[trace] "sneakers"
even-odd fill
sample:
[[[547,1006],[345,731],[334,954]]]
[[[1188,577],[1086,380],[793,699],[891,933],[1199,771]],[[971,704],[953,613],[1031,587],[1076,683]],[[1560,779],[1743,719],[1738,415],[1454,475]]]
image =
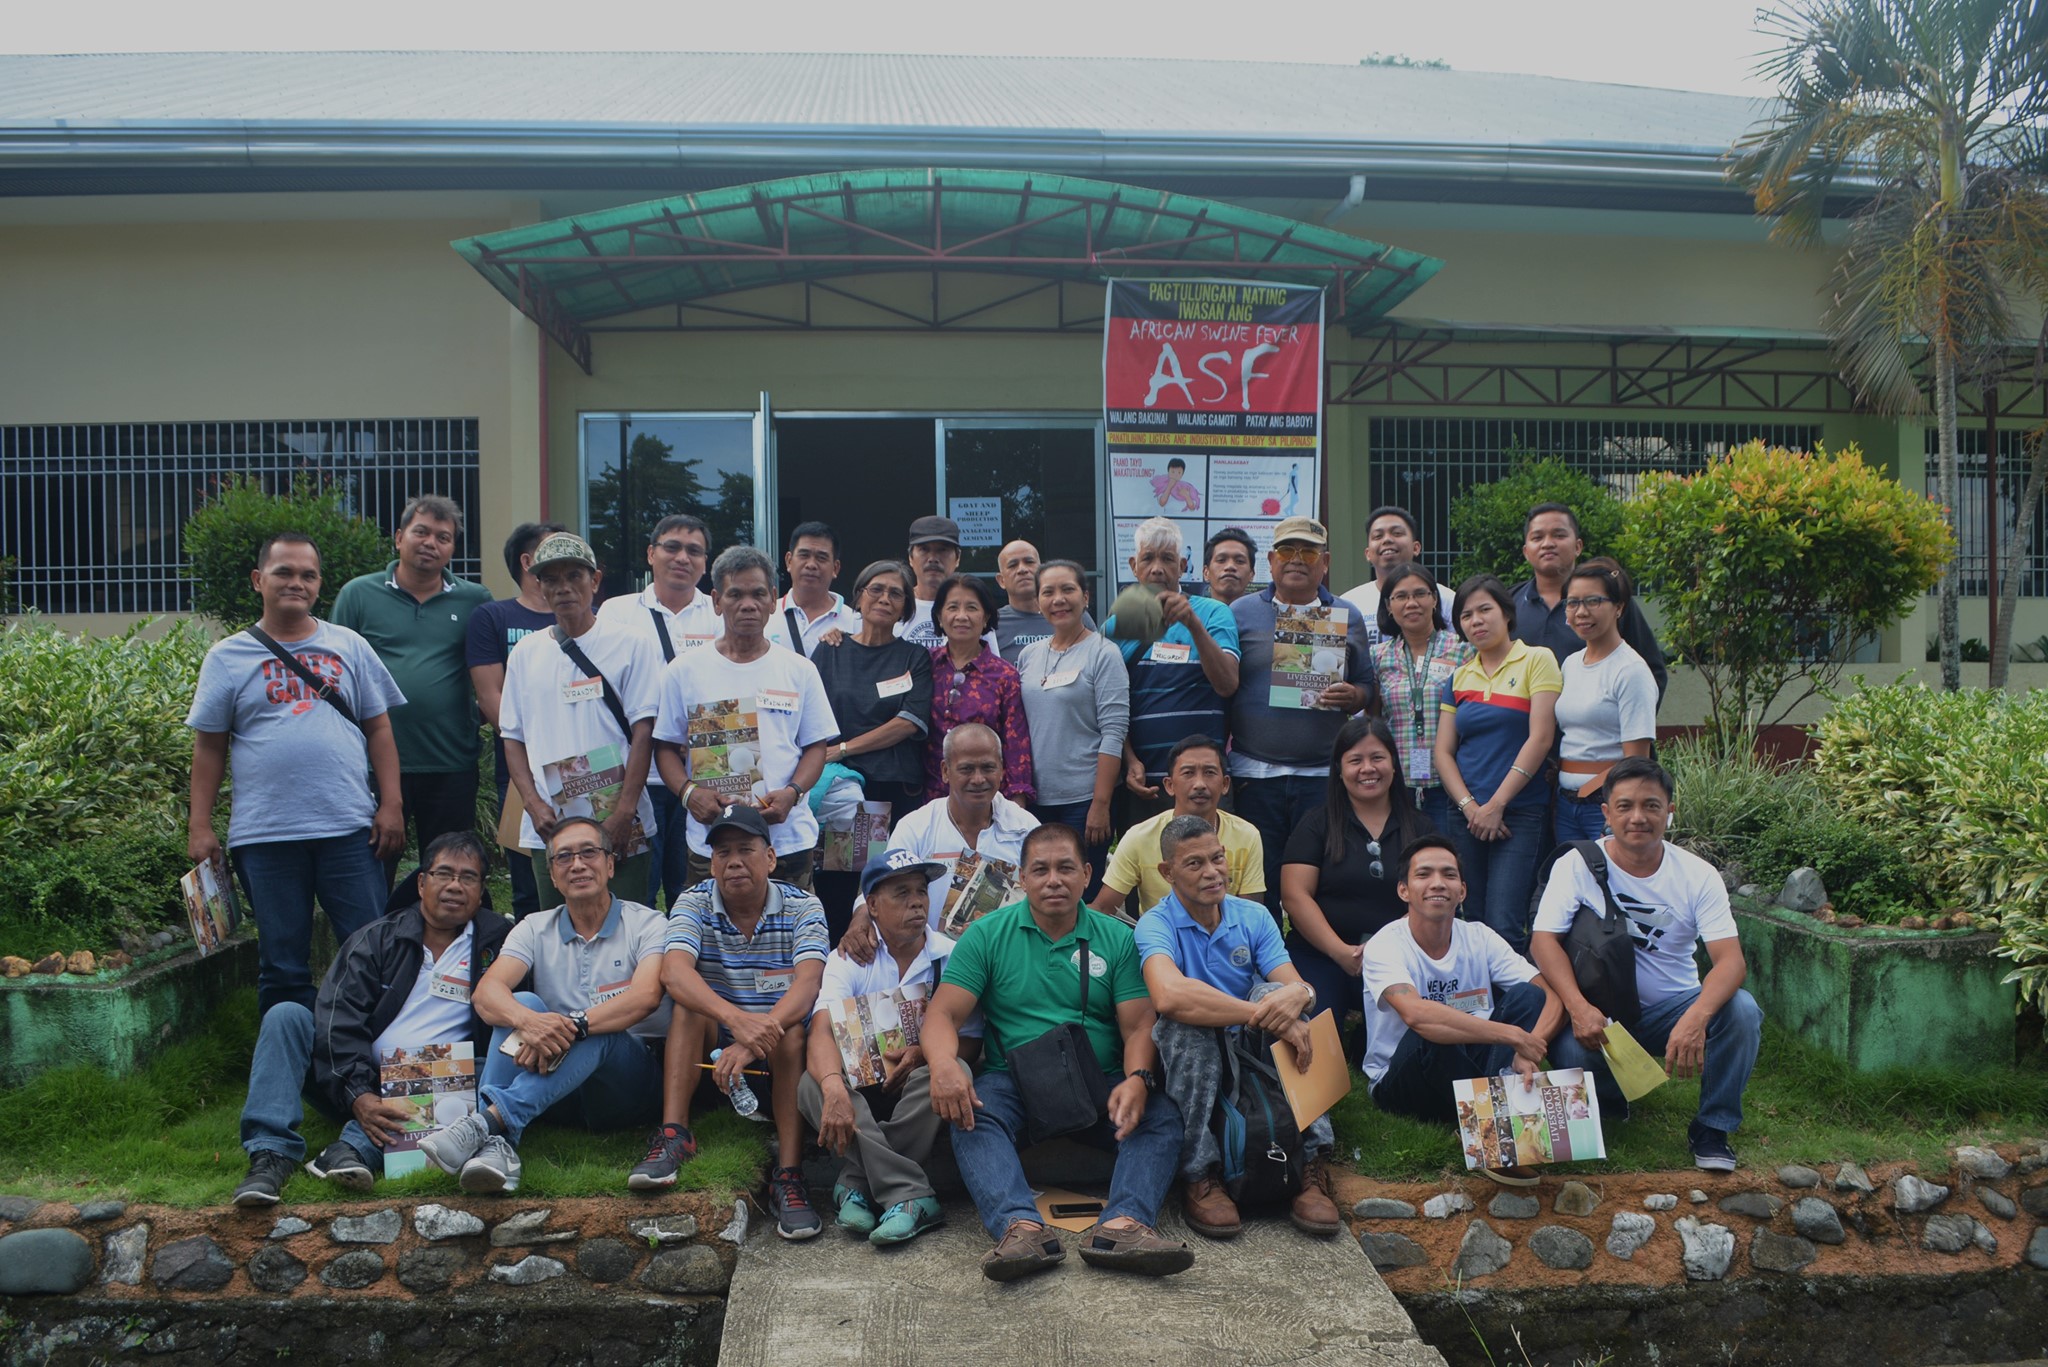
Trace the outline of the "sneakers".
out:
[[[489,1125],[481,1110],[472,1111],[453,1123],[422,1138],[418,1150],[450,1176],[459,1176],[467,1162],[476,1155],[490,1136]]]
[[[923,1197],[897,1203],[889,1207],[869,1237],[871,1243],[880,1246],[907,1242],[942,1222],[941,1207],[934,1197]]]
[[[1051,1269],[1064,1259],[1064,1251],[1054,1230],[1041,1226],[1034,1227],[1019,1221],[1011,1224],[1000,1241],[982,1259],[982,1272],[993,1281],[1006,1282]]]
[[[665,1124],[654,1131],[646,1157],[630,1171],[627,1183],[629,1189],[643,1191],[667,1189],[675,1184],[680,1166],[696,1156],[697,1146],[694,1136],[687,1127]]]
[[[834,1187],[833,1198],[837,1213],[836,1222],[839,1228],[855,1235],[865,1237],[871,1235],[878,1223],[877,1214],[869,1197],[865,1192],[841,1184]]]
[[[1698,1169],[1715,1172],[1733,1172],[1737,1166],[1737,1156],[1729,1143],[1727,1133],[1693,1121],[1689,1128],[1688,1143]]]
[[[492,1135],[487,1138],[475,1155],[462,1165],[458,1180],[463,1191],[475,1194],[512,1193],[518,1189],[522,1168],[522,1162],[512,1144],[502,1135]]]
[[[299,1166],[295,1161],[281,1154],[266,1150],[251,1152],[247,1174],[232,1196],[233,1205],[246,1208],[270,1207],[279,1203],[283,1187]]]
[[[1217,1168],[1213,1165],[1203,1176],[1183,1183],[1183,1210],[1186,1224],[1197,1233],[1211,1239],[1224,1239],[1236,1236],[1242,1229],[1240,1213],[1221,1182]]]
[[[338,1139],[326,1147],[317,1158],[304,1164],[304,1170],[313,1177],[330,1182],[349,1191],[363,1193],[371,1191],[374,1185],[375,1177],[367,1163],[353,1146]]]
[[[1194,1254],[1185,1243],[1165,1238],[1152,1229],[1134,1222],[1120,1229],[1113,1229],[1099,1222],[1084,1235],[1079,1250],[1082,1260],[1092,1266],[1148,1276],[1166,1276],[1184,1271],[1193,1264]]]
[[[1301,1187],[1291,1203],[1290,1220],[1299,1231],[1319,1237],[1331,1237],[1344,1230],[1343,1216],[1331,1196],[1331,1177],[1324,1157],[1320,1152],[1305,1164]]]
[[[822,1221],[810,1203],[801,1168],[795,1167],[780,1167],[772,1170],[768,1185],[769,1206],[777,1221],[777,1233],[786,1240],[802,1240],[816,1236],[822,1228]]]

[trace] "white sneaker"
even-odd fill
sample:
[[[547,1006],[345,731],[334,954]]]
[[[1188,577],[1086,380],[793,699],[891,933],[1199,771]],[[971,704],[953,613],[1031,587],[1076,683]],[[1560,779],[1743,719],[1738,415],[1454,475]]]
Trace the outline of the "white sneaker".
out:
[[[445,1172],[451,1175],[459,1175],[466,1163],[479,1151],[490,1136],[487,1122],[480,1110],[470,1112],[459,1120],[423,1138],[419,1145],[420,1151]]]
[[[458,1180],[463,1191],[475,1194],[512,1193],[518,1189],[523,1164],[512,1144],[502,1136],[494,1135],[487,1138],[478,1152],[463,1165]]]

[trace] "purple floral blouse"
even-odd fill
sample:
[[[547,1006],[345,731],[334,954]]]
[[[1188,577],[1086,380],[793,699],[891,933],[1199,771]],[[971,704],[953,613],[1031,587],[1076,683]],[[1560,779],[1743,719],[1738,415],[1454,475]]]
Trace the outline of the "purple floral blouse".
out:
[[[1031,745],[1018,670],[985,645],[978,657],[962,669],[953,664],[945,644],[932,647],[932,723],[927,758],[926,800],[944,796],[948,790],[940,772],[944,737],[956,725],[975,722],[989,726],[1002,740],[1005,774],[1002,792],[1013,801],[1028,805],[1035,800]]]

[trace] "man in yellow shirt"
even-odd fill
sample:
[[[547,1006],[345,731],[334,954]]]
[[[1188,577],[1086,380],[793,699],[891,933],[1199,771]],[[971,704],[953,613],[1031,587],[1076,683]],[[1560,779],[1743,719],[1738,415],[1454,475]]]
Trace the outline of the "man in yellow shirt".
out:
[[[1132,920],[1164,899],[1172,889],[1159,871],[1161,835],[1167,823],[1180,816],[1198,816],[1216,830],[1225,848],[1229,872],[1228,894],[1259,901],[1266,891],[1262,839],[1255,826],[1218,806],[1231,785],[1222,747],[1205,735],[1192,735],[1177,743],[1168,753],[1163,785],[1174,807],[1130,828],[1123,836],[1111,858],[1100,889],[1090,905],[1092,910]],[[1136,908],[1127,910],[1126,904],[1134,889],[1139,897]]]

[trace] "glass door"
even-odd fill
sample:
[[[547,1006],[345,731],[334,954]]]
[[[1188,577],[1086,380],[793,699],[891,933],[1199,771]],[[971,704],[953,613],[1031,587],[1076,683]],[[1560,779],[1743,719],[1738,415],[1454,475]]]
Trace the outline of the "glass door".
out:
[[[754,542],[757,525],[757,490],[766,468],[766,394],[757,413],[587,413],[580,416],[583,477],[582,523],[604,574],[604,596],[635,592],[647,579],[646,549],[652,529],[663,517],[679,513],[694,515],[707,524],[712,555],[730,545]]]
[[[1100,602],[1104,583],[1101,521],[1100,424],[1094,419],[986,418],[939,419],[941,494],[947,514],[962,525],[963,570],[994,576],[1000,546],[1019,538],[1036,545],[1042,559],[1072,559],[1089,568],[1091,595]]]

